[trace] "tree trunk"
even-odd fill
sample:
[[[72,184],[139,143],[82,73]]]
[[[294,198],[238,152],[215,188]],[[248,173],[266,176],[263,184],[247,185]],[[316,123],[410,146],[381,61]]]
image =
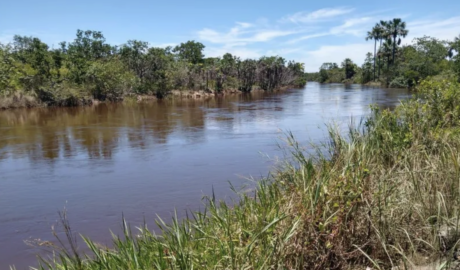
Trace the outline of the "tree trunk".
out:
[[[380,78],[381,62],[381,57],[380,53],[379,53],[378,60],[379,58],[378,65],[378,77]],[[380,52],[382,46],[382,39],[380,39],[380,42],[379,51]]]
[[[395,62],[395,57],[396,41],[396,35],[393,35],[394,40],[393,42],[393,46],[392,59],[393,57],[392,61],[393,61],[392,63],[394,66]]]
[[[374,56],[373,71],[373,79],[375,82],[376,78],[376,49],[377,39],[375,39],[374,48]]]

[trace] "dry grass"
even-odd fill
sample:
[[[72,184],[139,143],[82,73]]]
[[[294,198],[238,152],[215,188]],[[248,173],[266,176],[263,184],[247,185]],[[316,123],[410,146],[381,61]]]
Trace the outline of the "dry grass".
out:
[[[0,109],[22,108],[39,107],[41,104],[36,97],[28,95],[24,95],[20,93],[16,93],[16,94],[9,96],[0,96]]]

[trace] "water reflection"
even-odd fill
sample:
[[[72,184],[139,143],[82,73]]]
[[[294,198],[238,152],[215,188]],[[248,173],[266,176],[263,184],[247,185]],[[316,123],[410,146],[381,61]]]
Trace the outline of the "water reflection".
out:
[[[92,107],[35,109],[2,111],[0,115],[1,136],[0,140],[1,158],[12,158],[16,159],[27,157],[32,161],[50,160],[50,161],[84,155],[89,159],[111,159],[125,142],[131,148],[147,149],[179,139],[188,144],[202,143],[206,136],[206,129],[235,130],[244,122],[267,123],[280,116],[272,112],[283,112],[285,99],[280,95],[269,96],[262,93],[203,100],[167,100],[154,103],[134,104],[103,104]]]

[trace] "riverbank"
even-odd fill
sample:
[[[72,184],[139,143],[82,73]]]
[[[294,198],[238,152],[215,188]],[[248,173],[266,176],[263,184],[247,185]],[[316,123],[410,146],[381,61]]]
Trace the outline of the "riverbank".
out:
[[[425,97],[425,104],[418,100],[411,100],[402,104],[394,112],[375,110],[358,128],[352,128],[346,137],[331,127],[327,144],[318,148],[317,155],[307,156],[293,136],[288,136],[285,150],[288,160],[267,178],[260,181],[255,192],[239,194],[240,200],[233,205],[217,202],[213,195],[207,198],[207,210],[189,215],[189,219],[175,220],[168,224],[158,220],[163,233],[156,235],[146,228],[131,231],[125,222],[125,236],[114,240],[113,248],[102,247],[88,239],[84,239],[92,253],[85,257],[54,247],[62,255],[47,263],[43,269],[59,269],[66,265],[70,269],[173,269],[280,268],[299,269],[354,268],[389,269],[393,267],[409,268],[441,260],[449,264],[456,247],[460,206],[459,179],[460,175],[459,110],[460,100],[458,83],[438,82],[423,82],[419,90]]]
[[[218,96],[234,95],[252,93],[262,93],[266,91],[257,87],[254,87],[251,92],[243,92],[237,89],[228,89],[217,92],[209,90],[173,90],[163,97],[160,98],[154,95],[146,95],[130,94],[114,100],[108,100],[104,101],[88,97],[82,97],[72,96],[55,103],[47,103],[32,95],[19,93],[10,96],[0,97],[0,110],[23,108],[46,107],[69,107],[84,106],[97,105],[101,103],[112,102],[121,102],[126,100],[137,101],[137,102],[176,98],[187,99],[195,99],[212,98]],[[269,92],[280,92],[292,89],[299,88],[299,86],[291,85],[278,88]]]

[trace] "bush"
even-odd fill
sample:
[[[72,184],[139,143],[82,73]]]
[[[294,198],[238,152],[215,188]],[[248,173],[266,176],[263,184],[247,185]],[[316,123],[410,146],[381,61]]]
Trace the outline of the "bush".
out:
[[[408,79],[403,76],[399,76],[397,77],[396,77],[390,82],[389,87],[392,88],[407,88],[408,86]]]
[[[98,61],[91,64],[85,77],[85,81],[84,85],[95,99],[104,100],[116,100],[120,99],[125,95],[133,91],[133,88],[137,86],[138,82],[136,76],[125,68],[119,60],[112,60],[110,61]]]

